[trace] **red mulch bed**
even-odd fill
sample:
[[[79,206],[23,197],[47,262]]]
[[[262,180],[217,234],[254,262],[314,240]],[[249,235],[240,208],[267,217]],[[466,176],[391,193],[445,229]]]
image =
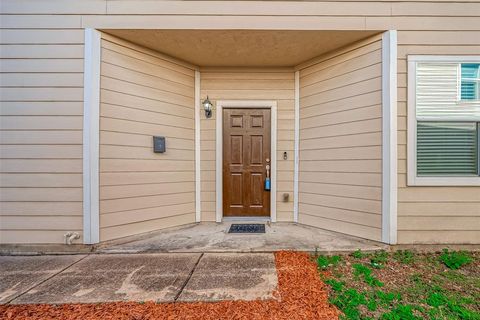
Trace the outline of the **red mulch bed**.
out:
[[[319,277],[316,264],[305,253],[287,252],[276,252],[275,257],[278,276],[278,290],[275,294],[278,300],[233,301],[184,303],[159,303],[149,302],[145,303],[127,302],[92,304],[30,305],[0,305],[0,319],[80,319],[84,320],[93,319],[200,319],[249,319],[338,319],[338,310],[328,303],[327,291],[325,286]]]

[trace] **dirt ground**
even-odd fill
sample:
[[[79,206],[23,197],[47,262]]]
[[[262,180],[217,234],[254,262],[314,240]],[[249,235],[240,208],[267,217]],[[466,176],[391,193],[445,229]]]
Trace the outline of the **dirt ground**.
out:
[[[328,303],[327,287],[320,279],[316,263],[311,260],[308,254],[284,251],[275,253],[275,260],[278,277],[278,288],[274,295],[276,299],[247,301],[234,301],[183,303],[156,303],[152,302],[138,303],[127,302],[88,304],[36,305],[0,305],[0,319],[80,319],[84,320],[93,319],[198,319],[290,319],[338,319],[338,310]]]

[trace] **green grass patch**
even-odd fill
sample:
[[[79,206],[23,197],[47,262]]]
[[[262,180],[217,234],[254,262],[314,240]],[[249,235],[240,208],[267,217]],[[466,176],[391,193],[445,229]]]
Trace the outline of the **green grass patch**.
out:
[[[364,253],[359,249],[357,249],[357,250],[350,254],[353,258],[358,259],[362,259],[368,255]]]
[[[393,258],[397,261],[404,264],[412,264],[414,261],[414,254],[412,251],[408,250],[398,250],[400,251],[396,251],[393,255]]]
[[[362,277],[365,283],[366,283],[372,287],[382,287],[384,284],[380,281],[373,275],[372,274],[372,270],[368,267],[364,265],[360,264],[353,264],[352,266],[354,270],[354,274],[356,278]]]
[[[480,320],[480,263],[479,259],[480,253],[472,253],[449,251],[445,251],[441,254],[420,254],[407,250],[390,253],[382,251],[371,254],[367,254],[358,250],[343,259],[337,256],[321,256],[316,259],[320,270],[329,270],[328,278],[323,280],[331,288],[329,301],[342,311],[341,319],[418,320],[422,319],[441,320]],[[450,268],[446,272],[444,265]]]
[[[324,270],[332,266],[336,266],[341,261],[341,257],[337,255],[331,256],[319,255],[316,260],[317,262],[318,267],[323,270]]]
[[[389,255],[386,251],[382,250],[378,251],[376,251],[372,256],[370,260],[370,262],[371,266],[378,269],[383,268],[383,266],[387,263]]]
[[[442,255],[441,253],[440,260],[449,268],[455,270],[460,268],[463,266],[472,262],[472,257],[467,252],[457,251],[449,251],[448,249],[444,249]]]
[[[390,311],[382,314],[381,317],[382,320],[422,320],[423,318],[414,314],[414,311],[419,309],[417,306],[417,308],[413,305],[407,305],[399,304],[394,308]]]

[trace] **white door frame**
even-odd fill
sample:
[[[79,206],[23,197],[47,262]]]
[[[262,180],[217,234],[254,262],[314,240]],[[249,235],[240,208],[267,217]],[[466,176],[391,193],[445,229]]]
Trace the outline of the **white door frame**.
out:
[[[258,100],[254,101],[244,100],[224,100],[216,102],[216,222],[222,222],[223,216],[223,133],[223,108],[271,108],[271,176],[270,205],[270,219],[272,222],[276,222],[276,193],[277,153],[277,101],[268,101]]]

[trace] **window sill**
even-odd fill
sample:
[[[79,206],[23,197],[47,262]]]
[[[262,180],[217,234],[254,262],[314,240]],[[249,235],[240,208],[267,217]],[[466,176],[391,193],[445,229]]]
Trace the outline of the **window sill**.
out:
[[[409,177],[408,182],[408,186],[480,186],[480,177],[474,176],[470,177]]]

